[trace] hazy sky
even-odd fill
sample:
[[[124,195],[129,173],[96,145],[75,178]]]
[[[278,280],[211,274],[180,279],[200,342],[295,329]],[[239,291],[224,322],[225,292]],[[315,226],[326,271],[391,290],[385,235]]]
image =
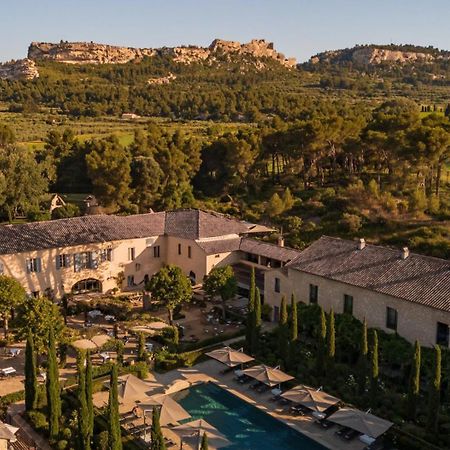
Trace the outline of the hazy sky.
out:
[[[32,41],[44,41],[57,42],[61,40],[93,41],[120,45],[148,47],[173,46],[183,44],[208,45],[216,37],[232,40],[247,41],[253,38],[264,38],[274,42],[277,49],[287,55],[296,57],[301,61],[320,51],[348,47],[361,43],[409,43],[434,46],[450,50],[450,0],[228,0],[9,0],[3,0],[0,22],[0,61],[26,56],[28,44]]]

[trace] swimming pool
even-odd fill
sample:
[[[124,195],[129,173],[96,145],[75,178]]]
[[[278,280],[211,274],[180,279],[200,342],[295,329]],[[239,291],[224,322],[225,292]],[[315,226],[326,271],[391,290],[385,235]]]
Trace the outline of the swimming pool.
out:
[[[286,425],[252,405],[237,397],[213,383],[204,383],[178,393],[173,397],[196,419],[203,418],[225,435],[232,444],[224,448],[229,450],[325,450],[323,446]]]

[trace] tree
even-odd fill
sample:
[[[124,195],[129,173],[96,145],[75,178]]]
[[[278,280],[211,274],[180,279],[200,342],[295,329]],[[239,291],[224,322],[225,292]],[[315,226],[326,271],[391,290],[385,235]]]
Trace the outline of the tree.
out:
[[[334,361],[335,355],[335,321],[334,312],[332,308],[331,310],[328,317],[327,338],[327,351],[328,361],[332,363]]]
[[[8,324],[12,309],[20,305],[25,301],[26,295],[25,290],[18,281],[13,278],[4,275],[0,275],[0,314],[4,324],[4,335],[6,340],[8,337]]]
[[[200,448],[200,450],[208,450],[209,448],[208,442],[208,438],[206,433],[204,433],[202,437]]]
[[[221,267],[214,267],[211,271],[205,278],[203,285],[203,288],[209,297],[214,297],[219,295],[222,301],[222,309],[223,319],[226,319],[226,302],[234,297],[237,291],[237,282],[235,277],[233,268],[229,265]]]
[[[15,141],[15,136],[13,131],[9,126],[4,124],[0,124],[0,147],[4,147],[8,145],[13,144]]]
[[[109,449],[112,450],[122,450],[121,430],[120,423],[119,409],[118,394],[118,370],[115,364],[112,367],[110,378],[109,400],[108,405],[108,427]]]
[[[255,270],[252,266],[250,281],[249,289],[248,308],[246,322],[246,345],[247,349],[251,350],[252,346],[253,328],[253,324],[255,304],[256,285],[255,276]]]
[[[375,403],[378,390],[379,369],[379,365],[378,363],[379,359],[378,350],[378,338],[377,331],[373,329],[373,338],[371,356],[371,375],[370,379],[371,383],[371,399],[372,403]]]
[[[276,217],[280,215],[284,210],[284,203],[277,193],[274,193],[269,200],[266,207],[266,214],[270,217]]]
[[[291,299],[291,305],[289,318],[290,338],[291,343],[295,342],[298,338],[298,324],[297,305],[295,296],[292,292]]]
[[[146,341],[144,333],[140,332],[142,333],[139,333],[138,345],[137,354],[137,360],[140,361],[145,361],[147,356],[146,353],[146,349],[145,345]]]
[[[93,382],[92,363],[91,358],[90,351],[87,351],[86,356],[86,400],[88,416],[89,431],[90,439],[92,439],[94,432],[94,416],[93,393]]]
[[[251,349],[251,353],[254,354],[259,350],[259,341],[262,321],[261,316],[261,298],[260,291],[258,287],[256,287],[255,296],[255,304],[252,321],[252,326],[253,332],[251,341],[252,345]]]
[[[318,351],[316,363],[316,368],[319,373],[322,373],[324,369],[326,360],[325,356],[326,348],[325,350],[326,345],[327,333],[327,325],[326,316],[324,311],[322,307],[320,307],[320,317],[318,347]]]
[[[38,395],[38,385],[37,381],[36,364],[36,353],[35,355],[33,336],[30,329],[28,333],[25,354],[25,405],[26,411],[31,411],[37,408]]]
[[[286,361],[288,354],[289,341],[288,318],[287,305],[285,296],[283,296],[281,300],[279,321],[278,328],[278,352],[281,358]]]
[[[151,437],[150,450],[165,450],[166,448],[164,437],[161,430],[160,421],[160,414],[158,408],[154,406],[152,413]]]
[[[420,391],[420,382],[421,360],[421,349],[420,345],[417,340],[415,343],[415,350],[411,370],[409,386],[408,395],[408,414],[411,420],[414,420],[416,416],[417,403]]]
[[[50,438],[53,440],[57,440],[59,433],[59,422],[61,415],[61,407],[60,390],[59,377],[58,362],[56,352],[56,346],[53,328],[50,328],[48,338],[47,367],[46,385],[48,414],[49,430]]]
[[[284,207],[284,211],[288,211],[293,207],[294,203],[294,199],[289,188],[290,187],[287,187],[284,192],[282,198],[283,205]]]
[[[365,392],[367,381],[367,374],[368,352],[368,341],[367,326],[367,322],[365,318],[364,319],[361,331],[360,355],[359,358],[359,391],[361,395]]]
[[[174,265],[167,265],[159,270],[150,280],[148,285],[148,289],[156,299],[164,304],[168,311],[169,324],[173,326],[173,312],[175,307],[191,300],[192,296],[192,287],[189,278],[182,272],[181,268]]]
[[[429,391],[428,413],[427,424],[427,429],[431,432],[436,432],[438,427],[438,422],[440,406],[440,401],[441,379],[442,374],[441,371],[441,348],[437,345],[433,348],[435,348],[435,354],[433,371],[434,371],[432,384],[430,382]]]
[[[87,170],[93,186],[94,193],[102,205],[116,209],[117,207],[122,208],[128,207],[131,193],[130,188],[131,178],[130,171],[131,157],[129,151],[123,147],[115,136],[111,136],[103,140],[91,141],[89,145],[91,149],[90,153],[86,155]]]
[[[90,450],[90,434],[89,413],[87,404],[86,385],[86,373],[85,369],[86,359],[86,353],[83,351],[78,351],[77,358],[77,372],[78,384],[77,389],[78,411],[78,428],[79,450]]]
[[[64,338],[65,327],[63,318],[60,312],[59,307],[50,300],[44,297],[36,298],[32,297],[20,305],[17,314],[17,335],[18,339],[23,339],[27,336],[28,330],[31,330],[34,340],[35,349],[38,354],[43,354],[48,346],[48,337],[50,329],[58,342],[62,342]]]

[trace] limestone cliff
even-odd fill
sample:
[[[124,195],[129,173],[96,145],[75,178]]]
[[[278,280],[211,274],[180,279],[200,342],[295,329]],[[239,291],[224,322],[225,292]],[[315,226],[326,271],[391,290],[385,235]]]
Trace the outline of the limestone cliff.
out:
[[[223,54],[234,55],[232,54],[248,55],[258,58],[268,57],[287,67],[295,66],[295,59],[286,57],[275,50],[273,44],[262,40],[253,40],[245,44],[233,41],[227,41],[215,39],[209,47],[183,46],[170,48],[164,47],[159,49],[122,47],[94,43],[74,42],[62,42],[58,44],[38,42],[31,43],[28,50],[28,58],[36,61],[43,60],[48,60],[71,64],[122,64],[132,61],[139,60],[146,56],[150,57],[159,54],[171,57],[176,62],[187,64],[203,61],[209,59],[214,60],[216,55]]]
[[[0,79],[12,80],[16,80],[21,79],[30,80],[39,77],[39,73],[36,67],[35,62],[29,59],[22,59],[20,60],[16,60],[0,64]]]

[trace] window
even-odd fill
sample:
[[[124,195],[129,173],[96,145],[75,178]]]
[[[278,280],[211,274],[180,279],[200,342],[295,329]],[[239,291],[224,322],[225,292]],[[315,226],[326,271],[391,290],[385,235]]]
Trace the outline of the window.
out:
[[[437,331],[436,342],[437,344],[446,347],[450,346],[449,345],[449,325],[444,323],[438,322],[437,323]]]
[[[387,307],[386,310],[386,327],[393,330],[397,330],[397,326],[398,316],[397,310],[389,307]]]
[[[275,281],[274,287],[274,291],[277,293],[280,293],[280,279],[276,277],[275,277],[274,281]]]
[[[132,248],[128,248],[128,259],[129,261],[133,261],[135,258],[135,249],[133,246]]]
[[[309,299],[310,303],[315,304],[319,303],[318,302],[318,286],[316,285],[310,284],[309,287]]]
[[[247,253],[246,255],[246,259],[250,262],[252,262],[257,264],[258,262],[258,256],[254,254],[250,253]]]
[[[4,266],[3,262],[0,262],[0,274],[4,274]]]
[[[127,286],[130,287],[134,286],[135,284],[134,280],[134,276],[133,275],[129,275],[127,278]]]
[[[30,273],[38,273],[42,271],[41,258],[30,258],[32,259],[27,259],[26,262],[27,272]]]
[[[181,248],[181,244],[178,244],[178,255],[181,255],[182,253]]]
[[[78,253],[73,255],[74,267],[74,272],[78,272],[84,269],[96,269],[98,266],[98,252],[84,252],[82,253]]]
[[[153,255],[155,258],[159,258],[160,256],[160,246],[158,245],[159,246],[154,246],[153,249]]]
[[[191,246],[188,246],[188,258],[191,258],[192,257]]]
[[[67,254],[61,254],[56,256],[56,269],[58,270],[62,268],[66,268],[70,266],[71,264],[71,255]]]
[[[99,261],[102,262],[108,261],[112,261],[112,249],[110,248],[106,248],[108,249],[102,249],[99,253]]]
[[[141,268],[141,264],[137,263],[135,265],[135,269],[136,273],[138,270],[139,272]]]
[[[352,315],[353,313],[353,296],[349,296],[351,295],[344,294],[344,309],[343,311],[344,313]]]

